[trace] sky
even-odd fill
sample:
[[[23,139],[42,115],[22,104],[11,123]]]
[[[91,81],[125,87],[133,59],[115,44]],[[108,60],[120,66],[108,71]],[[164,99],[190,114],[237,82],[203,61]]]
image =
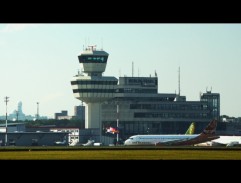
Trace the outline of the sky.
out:
[[[19,101],[23,102],[23,112],[27,115],[37,115],[37,102],[39,102],[39,115],[54,118],[54,113],[68,110],[68,115],[74,115],[74,106],[80,105],[81,101],[74,98],[70,81],[75,74],[81,69],[78,60],[78,56],[82,51],[84,45],[97,45],[97,49],[103,48],[109,55],[106,70],[103,76],[132,76],[132,61],[134,65],[134,76],[142,76],[146,77],[153,76],[156,70],[158,77],[158,93],[178,93],[178,66],[181,70],[181,95],[185,95],[188,101],[199,101],[200,92],[204,93],[208,89],[215,93],[220,93],[221,115],[225,115],[237,117],[241,117],[241,24],[132,24],[127,24],[0,24],[0,81],[1,85],[0,92],[0,116],[5,115],[6,111],[6,105],[3,97],[10,97],[7,107],[8,113],[12,113],[17,107]]]

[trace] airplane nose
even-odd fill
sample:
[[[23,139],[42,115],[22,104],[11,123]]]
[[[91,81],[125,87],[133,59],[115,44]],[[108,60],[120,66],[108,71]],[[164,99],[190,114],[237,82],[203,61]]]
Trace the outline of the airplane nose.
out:
[[[129,140],[126,140],[124,143],[124,145],[127,145]]]

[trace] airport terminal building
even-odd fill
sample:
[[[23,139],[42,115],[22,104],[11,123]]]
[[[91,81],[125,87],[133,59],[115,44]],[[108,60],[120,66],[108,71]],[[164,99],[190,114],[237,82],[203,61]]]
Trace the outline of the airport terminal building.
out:
[[[99,129],[102,136],[117,136],[106,132],[106,128],[111,127],[118,127],[119,131],[119,137],[124,140],[133,135],[140,134],[183,134],[191,123],[195,122],[196,126],[195,133],[200,133],[213,118],[219,120],[220,114],[220,94],[207,91],[201,95],[199,101],[187,101],[185,96],[181,96],[175,93],[158,93],[158,78],[156,72],[154,77],[119,77],[119,79],[112,76],[102,76],[106,66],[109,54],[103,50],[98,51],[92,46],[85,50],[78,57],[82,72],[72,78],[71,83],[74,96],[87,104],[85,124],[85,128],[91,129],[92,128]]]
[[[138,134],[184,134],[191,122],[195,122],[196,127],[195,129],[195,133],[200,133],[212,119],[219,119],[220,113],[220,95],[217,93],[213,93],[210,91],[201,95],[199,101],[186,101],[186,96],[180,96],[174,93],[158,93],[158,77],[120,77],[116,90],[115,96],[112,100],[107,101],[102,104],[102,130],[109,126],[117,127],[117,117],[119,122],[118,128],[120,132],[119,134],[122,139],[125,139],[130,136]],[[119,115],[117,115],[117,104],[118,107]]]

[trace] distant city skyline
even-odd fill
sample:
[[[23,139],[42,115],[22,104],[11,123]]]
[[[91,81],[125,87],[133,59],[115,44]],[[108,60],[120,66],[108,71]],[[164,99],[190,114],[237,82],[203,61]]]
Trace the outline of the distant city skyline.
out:
[[[23,102],[19,101],[18,104],[17,108],[13,111],[12,112],[8,112],[7,117],[8,115],[8,120],[13,121],[24,121],[26,120],[31,121],[39,119],[47,119],[47,116],[37,116],[37,114],[33,115],[25,114],[22,109],[23,104],[21,103]],[[3,120],[7,119],[6,118],[6,114],[4,115],[0,115],[0,119]]]
[[[39,102],[39,115],[53,118],[55,113],[67,109],[70,116],[74,115],[74,106],[81,105],[81,101],[74,98],[70,81],[77,72],[81,70],[78,60],[78,56],[86,45],[97,45],[97,50],[102,48],[110,54],[104,76],[132,76],[132,61],[134,65],[134,76],[155,76],[155,70],[158,76],[158,93],[178,93],[178,67],[181,67],[181,95],[185,95],[188,101],[193,100],[198,102],[200,93],[204,93],[208,89],[215,93],[220,93],[221,115],[227,115],[237,117],[241,117],[241,86],[239,85],[241,76],[241,24],[0,24],[0,56],[1,64],[0,80],[1,84],[0,107],[0,116],[6,115],[4,97],[9,96],[8,109],[8,114],[17,109],[18,102],[22,100],[24,113],[33,116],[37,115],[37,102]]]

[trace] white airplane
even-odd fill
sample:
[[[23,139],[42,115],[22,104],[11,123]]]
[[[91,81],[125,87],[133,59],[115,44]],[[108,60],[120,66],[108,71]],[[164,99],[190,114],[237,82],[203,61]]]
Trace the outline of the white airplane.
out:
[[[55,141],[54,144],[57,145],[67,145],[67,144],[66,140],[62,140],[64,141]]]
[[[211,146],[223,146],[221,145],[229,146],[233,146],[241,144],[241,136],[221,136],[219,137],[221,138],[217,139],[211,141]]]
[[[189,135],[138,135],[132,136],[128,139],[125,141],[124,145],[134,145],[138,146],[143,145],[156,145],[163,146],[167,145],[171,146],[186,145],[192,145],[209,141],[219,138],[219,136],[215,136],[216,126],[217,126],[217,122],[216,120],[212,120],[208,125],[203,131],[203,132],[199,134]]]
[[[93,140],[87,140],[89,141],[85,144],[81,144],[84,146],[93,146],[95,141]]]

